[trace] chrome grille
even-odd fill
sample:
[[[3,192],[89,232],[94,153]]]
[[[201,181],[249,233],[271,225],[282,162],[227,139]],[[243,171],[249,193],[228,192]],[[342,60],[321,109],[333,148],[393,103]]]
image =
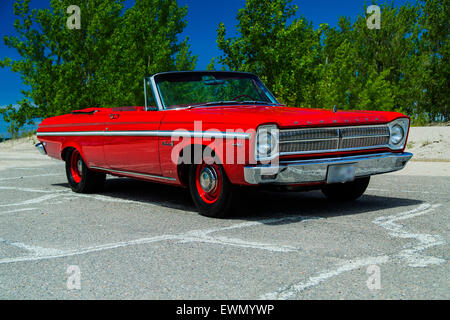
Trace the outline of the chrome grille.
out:
[[[324,152],[342,151],[386,147],[389,143],[390,133],[387,125],[379,125],[375,126],[342,127],[332,128],[297,129],[289,130],[280,130],[280,151],[281,155],[294,154],[300,154]]]
[[[385,136],[385,135],[389,136],[389,128],[386,126],[370,126],[366,127],[344,127],[339,129],[341,132],[342,137],[347,137],[368,136]]]
[[[386,145],[388,142],[389,137],[385,138],[386,137],[362,137],[358,138],[355,138],[343,139],[341,143],[341,149],[358,148],[370,147]]]
[[[280,145],[281,152],[303,152],[314,151],[329,150],[333,150],[337,149],[339,140],[336,139],[335,141],[331,140],[314,141],[310,141],[294,142]]]
[[[292,130],[288,130],[280,131],[280,140],[283,141],[301,140],[320,139],[326,139],[339,138],[339,134],[338,129],[333,128],[329,129],[323,128],[325,129],[310,129]]]

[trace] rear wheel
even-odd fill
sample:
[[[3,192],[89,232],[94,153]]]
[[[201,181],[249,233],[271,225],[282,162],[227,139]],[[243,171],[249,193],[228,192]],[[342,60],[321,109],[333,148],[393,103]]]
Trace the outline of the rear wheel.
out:
[[[201,164],[191,165],[189,172],[189,187],[194,203],[201,214],[210,217],[221,218],[227,216],[230,210],[232,203],[232,184],[228,179],[222,166],[218,164],[211,158],[204,158]]]
[[[102,173],[95,172],[91,170],[87,167],[78,150],[73,149],[66,153],[66,173],[69,184],[74,192],[81,193],[89,193],[101,190],[104,184],[106,178],[106,174]]]
[[[355,200],[362,196],[366,190],[368,186],[370,181],[370,177],[363,178],[359,178],[352,182],[334,184],[330,184],[322,187],[322,191],[327,198],[333,201],[342,202]]]

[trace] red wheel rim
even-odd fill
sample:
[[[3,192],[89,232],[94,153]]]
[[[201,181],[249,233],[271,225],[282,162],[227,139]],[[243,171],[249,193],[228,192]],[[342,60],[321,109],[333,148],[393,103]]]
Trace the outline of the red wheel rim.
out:
[[[219,198],[221,193],[222,185],[222,175],[219,166],[216,164],[208,164],[204,162],[196,167],[196,185],[198,193],[201,198],[205,203],[212,204],[216,202]]]
[[[76,183],[80,183],[82,175],[82,170],[83,164],[82,159],[78,151],[74,150],[71,155],[70,164],[71,174],[73,179]]]

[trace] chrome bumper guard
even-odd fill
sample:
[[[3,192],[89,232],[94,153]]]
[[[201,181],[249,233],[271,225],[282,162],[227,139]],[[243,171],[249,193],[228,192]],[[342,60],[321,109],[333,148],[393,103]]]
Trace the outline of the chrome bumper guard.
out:
[[[46,148],[45,150],[45,145],[43,143],[39,143],[35,145],[35,146],[41,154],[46,155],[47,155]]]
[[[314,182],[327,182],[328,167],[331,165],[355,164],[355,177],[361,177],[391,172],[397,171],[403,169],[408,161],[412,158],[413,154],[409,153],[380,153],[374,154],[333,158],[287,161],[282,161],[276,166],[259,165],[257,166],[248,166],[244,168],[244,176],[246,182],[253,185],[260,184],[300,184]]]

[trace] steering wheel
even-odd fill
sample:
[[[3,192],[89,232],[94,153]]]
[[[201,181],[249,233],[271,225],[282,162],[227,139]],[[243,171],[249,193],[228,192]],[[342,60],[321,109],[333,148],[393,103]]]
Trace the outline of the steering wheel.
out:
[[[247,97],[250,98],[251,101],[255,101],[256,100],[252,97],[246,94],[242,94],[244,95],[240,95],[232,99],[234,101],[238,101],[236,100],[243,97]]]

